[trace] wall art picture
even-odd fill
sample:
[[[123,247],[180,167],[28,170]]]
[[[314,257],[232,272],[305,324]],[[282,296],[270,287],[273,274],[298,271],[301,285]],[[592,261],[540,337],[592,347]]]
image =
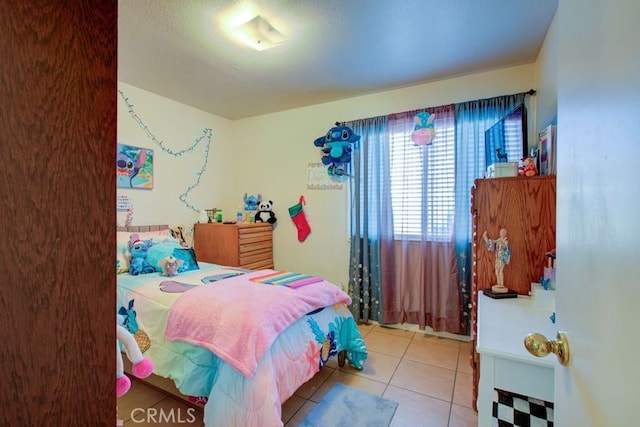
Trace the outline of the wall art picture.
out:
[[[137,147],[121,144],[117,144],[116,172],[117,188],[149,189],[153,189],[153,150],[145,148]]]
[[[322,163],[309,163],[307,169],[307,189],[322,190],[341,190],[343,187],[343,183],[339,181],[335,181],[328,173],[327,166]]]

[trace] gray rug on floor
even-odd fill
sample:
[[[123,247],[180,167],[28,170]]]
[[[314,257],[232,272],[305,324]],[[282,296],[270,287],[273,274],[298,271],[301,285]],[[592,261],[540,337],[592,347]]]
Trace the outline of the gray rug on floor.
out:
[[[305,427],[388,427],[398,407],[398,403],[342,384],[337,382],[299,425]]]

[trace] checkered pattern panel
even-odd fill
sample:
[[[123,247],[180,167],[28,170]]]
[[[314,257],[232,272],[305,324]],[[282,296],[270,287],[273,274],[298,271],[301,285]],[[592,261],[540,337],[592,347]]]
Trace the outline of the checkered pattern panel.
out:
[[[553,403],[517,394],[502,390],[494,389],[493,414],[493,427],[511,427],[515,426],[524,427],[553,427]]]

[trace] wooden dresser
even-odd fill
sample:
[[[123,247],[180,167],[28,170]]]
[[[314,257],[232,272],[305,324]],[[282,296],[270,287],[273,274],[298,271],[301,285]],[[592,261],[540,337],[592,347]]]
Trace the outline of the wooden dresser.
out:
[[[226,224],[214,223],[199,223],[194,225],[194,248],[198,261],[257,270],[261,269],[274,268],[273,257],[272,225],[267,223]]]
[[[473,407],[477,409],[478,382],[480,373],[479,364],[479,357],[476,351],[478,294],[496,283],[494,268],[496,253],[487,251],[482,235],[486,230],[490,239],[496,239],[501,228],[505,228],[511,249],[511,259],[504,269],[504,285],[521,295],[528,295],[532,282],[538,282],[543,273],[547,252],[555,248],[556,200],[556,176],[537,176],[535,177],[521,177],[478,179],[474,181],[474,186],[471,190],[472,235],[472,264],[471,363],[473,370]]]

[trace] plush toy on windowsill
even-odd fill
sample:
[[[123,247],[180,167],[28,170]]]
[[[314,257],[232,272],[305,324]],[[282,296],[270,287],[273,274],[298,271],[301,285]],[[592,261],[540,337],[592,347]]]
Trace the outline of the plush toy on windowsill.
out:
[[[258,206],[258,210],[255,216],[255,223],[264,222],[274,224],[277,220],[273,211],[272,210],[273,203],[271,200],[265,201],[260,202]]]
[[[170,255],[158,261],[162,269],[162,276],[172,277],[177,275],[179,267],[183,265],[184,261],[179,259],[172,255]]]
[[[151,360],[143,356],[141,351],[134,337],[126,328],[122,326],[116,320],[116,334],[117,338],[116,345],[116,397],[122,397],[131,388],[131,381],[124,373],[124,366],[120,344],[121,343],[125,353],[132,363],[132,371],[133,375],[139,378],[143,378],[148,377],[152,373],[154,366]]]

